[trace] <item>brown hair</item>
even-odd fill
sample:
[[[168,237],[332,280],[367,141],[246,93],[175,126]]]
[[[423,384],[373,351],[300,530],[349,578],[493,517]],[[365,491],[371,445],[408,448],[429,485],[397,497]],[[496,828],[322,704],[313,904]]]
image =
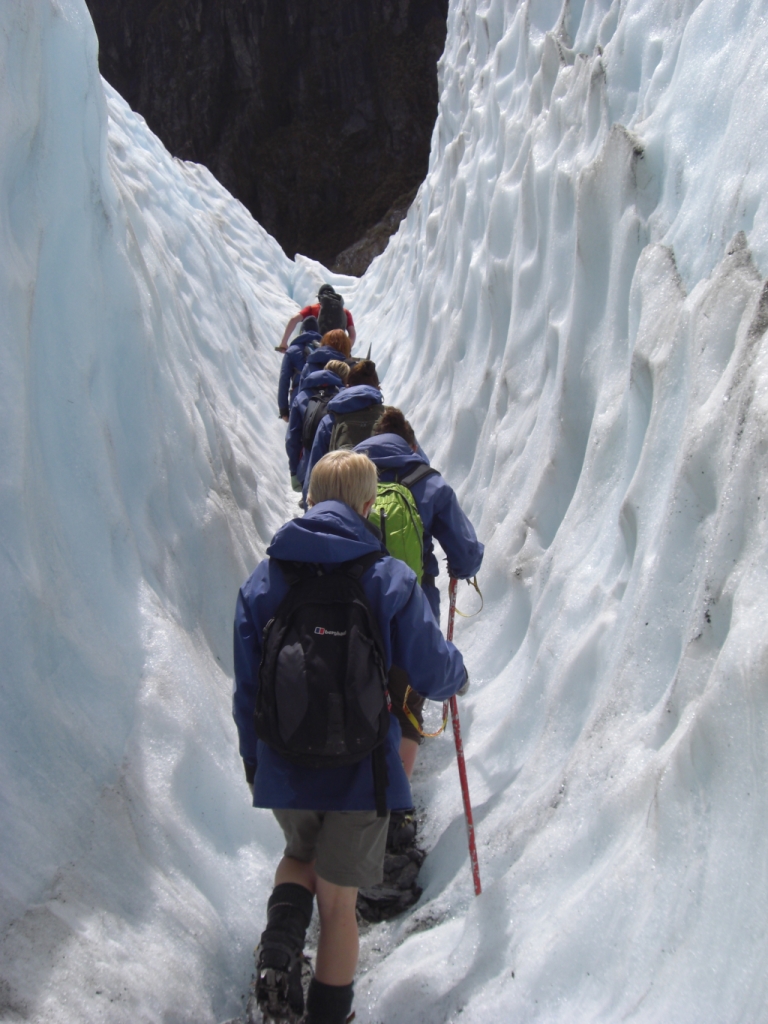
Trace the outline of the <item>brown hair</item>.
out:
[[[332,348],[341,353],[344,358],[349,358],[351,351],[352,343],[349,337],[345,331],[341,329],[335,329],[324,334],[321,340],[321,346]]]
[[[347,379],[346,386],[349,387],[360,385],[368,385],[379,388],[379,381],[375,364],[372,360],[364,359],[356,363],[351,369]]]
[[[376,496],[378,479],[376,467],[366,455],[346,449],[339,449],[324,455],[314,466],[310,479],[308,494],[308,502],[310,506],[329,500],[337,500],[345,503],[362,515],[365,504]]]
[[[341,378],[342,382],[346,382],[350,369],[349,365],[345,362],[340,360],[332,359],[327,362],[324,368],[334,373]]]
[[[417,445],[415,434],[410,424],[405,418],[403,412],[397,408],[388,406],[373,426],[372,436],[391,433],[401,437],[413,448]]]

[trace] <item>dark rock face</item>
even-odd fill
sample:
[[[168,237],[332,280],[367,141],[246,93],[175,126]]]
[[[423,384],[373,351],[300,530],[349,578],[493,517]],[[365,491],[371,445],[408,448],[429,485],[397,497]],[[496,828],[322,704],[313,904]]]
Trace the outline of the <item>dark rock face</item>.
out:
[[[392,234],[396,232],[402,220],[407,214],[411,204],[418,190],[418,185],[403,196],[398,197],[382,219],[367,230],[364,236],[352,245],[338,254],[331,268],[335,272],[356,276],[361,276],[375,257],[384,251]]]
[[[437,107],[436,65],[445,41],[447,0],[87,0],[100,40],[100,70],[175,155],[205,164],[277,239],[291,257],[298,251],[329,264],[395,208],[424,179]]]

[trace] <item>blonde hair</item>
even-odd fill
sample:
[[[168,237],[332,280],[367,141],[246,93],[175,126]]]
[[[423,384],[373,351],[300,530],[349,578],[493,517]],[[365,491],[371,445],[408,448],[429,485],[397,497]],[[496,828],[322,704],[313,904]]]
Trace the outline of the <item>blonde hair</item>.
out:
[[[345,449],[341,449],[326,454],[317,462],[312,471],[308,494],[308,501],[311,506],[324,501],[337,500],[345,503],[362,515],[365,504],[376,496],[378,479],[376,467],[366,455]]]
[[[332,359],[327,362],[324,368],[334,373],[341,378],[342,382],[346,382],[350,369],[349,365],[344,361]]]
[[[344,358],[349,358],[351,351],[352,343],[347,333],[341,329],[336,329],[323,334],[321,341],[321,346],[328,347],[340,352]]]

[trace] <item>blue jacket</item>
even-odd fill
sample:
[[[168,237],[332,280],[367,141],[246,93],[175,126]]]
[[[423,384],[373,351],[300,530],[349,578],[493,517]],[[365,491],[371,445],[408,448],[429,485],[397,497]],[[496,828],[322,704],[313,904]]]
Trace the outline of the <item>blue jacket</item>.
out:
[[[334,424],[333,413],[343,414],[353,412],[383,401],[382,393],[377,389],[369,385],[358,385],[342,389],[338,395],[333,398],[327,407],[328,413],[321,421],[317,431],[308,461],[304,482],[304,499],[306,500],[311,472],[317,462],[328,452]]]
[[[378,532],[350,507],[334,500],[317,504],[303,517],[288,522],[277,532],[266,552],[272,557],[262,561],[239,592],[234,631],[235,686],[232,711],[238,728],[240,753],[247,766],[255,766],[254,807],[330,810],[369,810],[375,808],[371,755],[354,765],[312,770],[292,764],[256,738],[253,721],[263,631],[288,589],[280,566],[271,558],[336,564],[383,548]],[[381,628],[387,669],[394,661],[407,671],[419,693],[436,700],[448,699],[464,684],[465,672],[461,654],[441,634],[414,574],[403,562],[384,555],[361,576],[361,583]],[[399,757],[400,727],[392,714],[385,746],[388,773],[387,804],[391,810],[412,807],[410,788]]]
[[[332,387],[338,391],[343,383],[340,377],[330,371],[322,369],[311,373],[307,376],[301,389],[291,405],[289,423],[285,444],[291,475],[296,476],[303,482],[309,453],[304,451],[302,441],[304,420],[309,400],[325,387]]]
[[[298,387],[300,389],[304,386],[304,382],[307,376],[311,373],[324,368],[326,363],[333,359],[345,361],[345,356],[337,350],[327,346],[323,346],[310,353],[300,377]]]
[[[300,376],[308,357],[314,349],[313,348],[321,339],[321,335],[316,332],[310,331],[300,335],[291,342],[283,358],[281,368],[278,390],[278,407],[280,415],[287,415],[297,390]]]
[[[478,541],[474,528],[460,507],[454,491],[440,474],[431,474],[413,486],[412,493],[424,525],[424,568],[427,575],[437,576],[439,571],[432,538],[436,538],[447,555],[450,575],[460,579],[471,578],[479,571],[484,553],[484,545]],[[428,463],[426,458],[413,451],[404,439],[394,434],[382,434],[364,440],[354,450],[365,454],[378,466],[380,482],[393,481],[397,475],[402,478],[423,463]],[[427,584],[425,589],[436,619],[439,623],[439,593],[435,587]]]

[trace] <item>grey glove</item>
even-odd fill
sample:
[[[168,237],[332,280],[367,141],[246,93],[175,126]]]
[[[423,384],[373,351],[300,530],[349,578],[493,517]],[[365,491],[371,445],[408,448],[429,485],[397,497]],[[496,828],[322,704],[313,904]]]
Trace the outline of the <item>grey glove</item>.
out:
[[[291,485],[294,492],[301,493],[303,488],[302,483],[296,475],[291,475]]]
[[[457,692],[457,696],[463,697],[468,691],[470,687],[470,683],[468,675],[466,668],[465,669],[465,681],[463,685]]]

